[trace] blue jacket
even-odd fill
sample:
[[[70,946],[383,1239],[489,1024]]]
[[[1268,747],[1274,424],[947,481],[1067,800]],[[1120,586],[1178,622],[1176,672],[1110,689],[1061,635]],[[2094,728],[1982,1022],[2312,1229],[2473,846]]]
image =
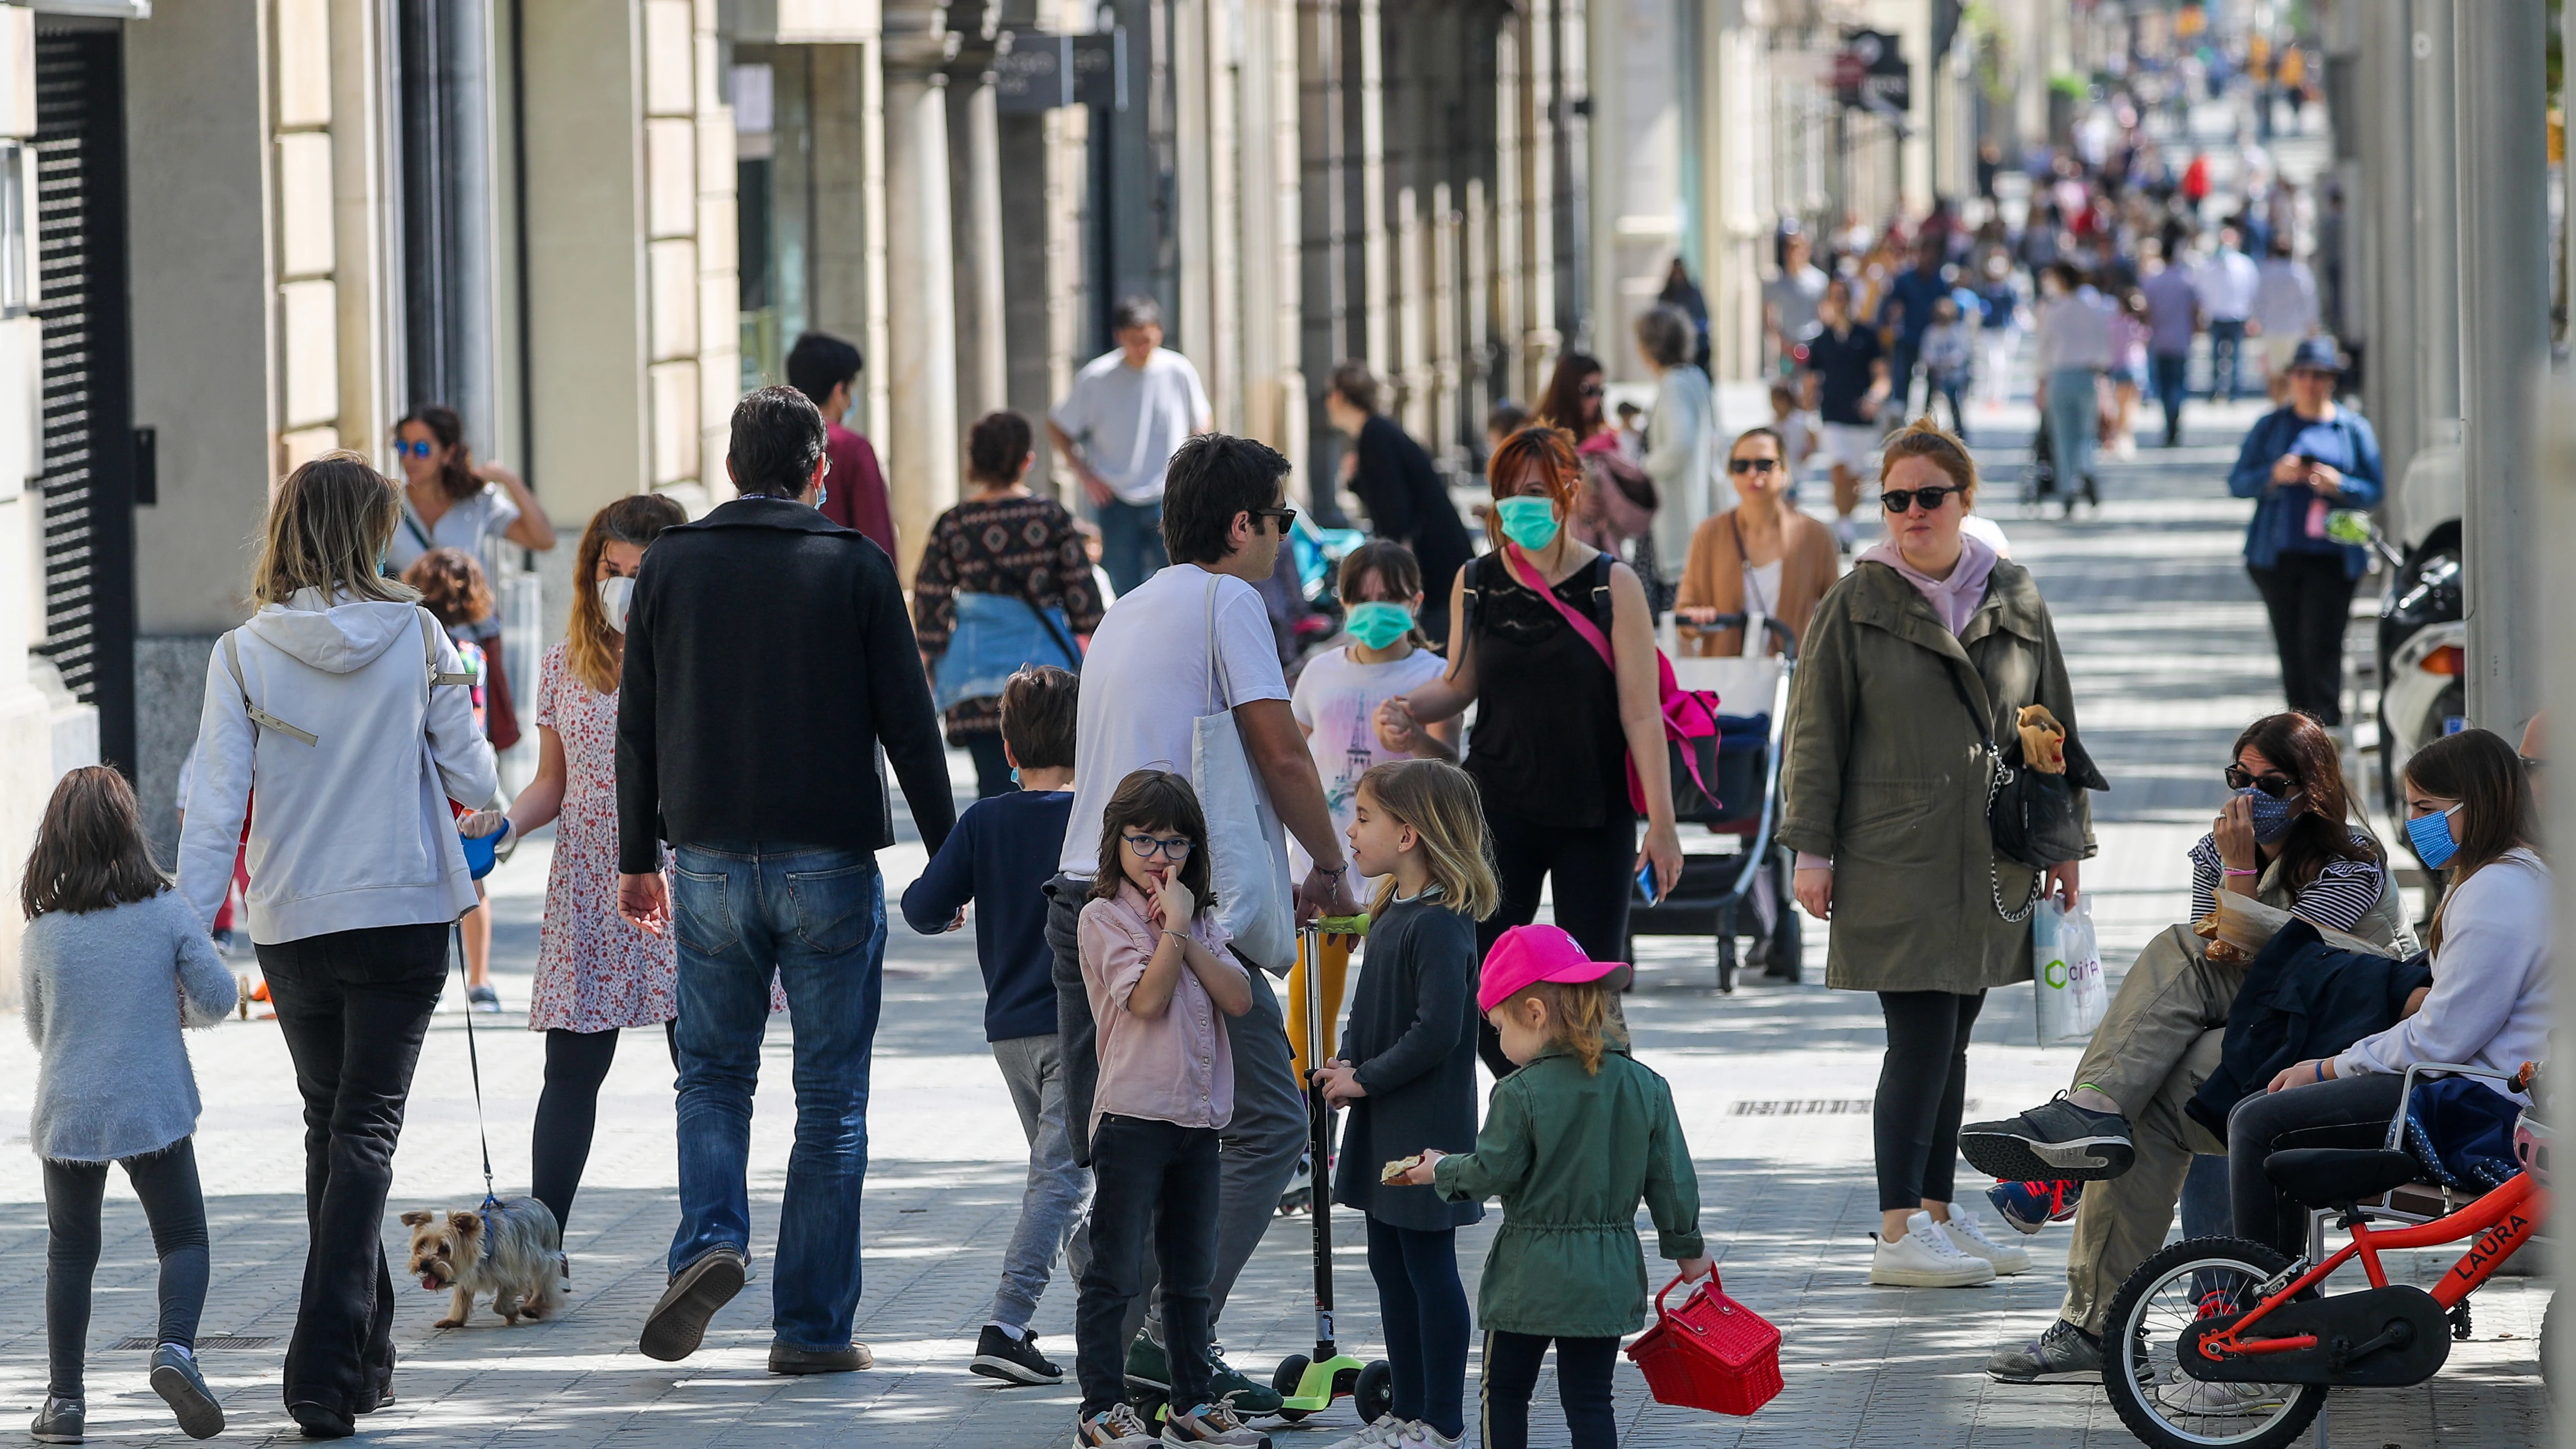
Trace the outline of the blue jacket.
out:
[[[2286,406],[2264,416],[2248,434],[2228,481],[2232,496],[2257,500],[2243,552],[2250,566],[2268,569],[2276,564],[2286,528],[2304,525],[2304,513],[2316,493],[2305,487],[2273,487],[2270,470],[2310,430],[2327,435],[2319,459],[2336,467],[2345,475],[2342,493],[2332,506],[2365,510],[2377,507],[2385,492],[2381,454],[2368,419],[2339,406],[2330,421],[2310,424]],[[2348,578],[2358,578],[2367,568],[2367,550],[2357,546],[2341,546]]]
[[[2295,917],[2276,934],[2250,965],[2227,1018],[2221,1065],[2203,1084],[2184,1110],[2225,1142],[2229,1114],[2244,1098],[2264,1092],[2282,1069],[2305,1059],[2331,1057],[2356,1041],[2396,1023],[2409,993],[2433,979],[2424,957],[2401,961],[2369,953],[2342,951],[2325,945],[2314,926]]]

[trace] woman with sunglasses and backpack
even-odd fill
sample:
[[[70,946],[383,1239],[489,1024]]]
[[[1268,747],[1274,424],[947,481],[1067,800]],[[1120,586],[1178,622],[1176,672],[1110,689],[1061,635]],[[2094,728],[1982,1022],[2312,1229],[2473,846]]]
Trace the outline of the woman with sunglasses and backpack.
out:
[[[1701,523],[1693,536],[1676,603],[1677,617],[1690,633],[1683,639],[1683,651],[1704,656],[1735,656],[1745,651],[1742,629],[1712,627],[1717,615],[1754,611],[1777,619],[1801,638],[1816,607],[1839,575],[1839,552],[1831,531],[1789,503],[1791,476],[1781,435],[1771,427],[1754,427],[1735,438],[1726,465],[1739,499],[1735,506]],[[1762,654],[1777,652],[1767,638],[1755,645]]]
[[[1543,887],[1552,893],[1553,919],[1597,961],[1624,957],[1630,897],[1640,872],[1652,870],[1657,898],[1677,883],[1683,862],[1674,814],[1653,628],[1644,587],[1629,566],[1570,536],[1580,468],[1568,433],[1534,426],[1512,435],[1488,463],[1497,547],[1462,569],[1453,590],[1451,663],[1445,677],[1385,701],[1377,713],[1381,744],[1396,754],[1428,753],[1422,726],[1461,715],[1471,702],[1480,711],[1463,766],[1477,782],[1492,839],[1502,904],[1478,926],[1480,954],[1509,927],[1534,921]],[[1489,1023],[1480,1032],[1481,1055],[1499,1078],[1513,1070]],[[1634,763],[1647,819],[1642,847],[1628,785],[1628,764]]]
[[[2079,863],[2072,859],[2037,873],[1999,858],[1989,825],[1985,741],[2013,739],[2022,707],[2042,705],[2065,730],[2072,775],[2077,731],[2070,683],[2047,607],[2029,574],[1962,529],[1979,483],[1973,460],[1957,438],[1924,419],[1889,439],[1882,450],[1880,501],[1890,537],[1864,552],[1846,577],[1825,595],[1805,633],[1785,724],[1780,841],[1798,854],[1793,891],[1810,916],[1832,920],[1827,986],[1878,993],[1890,1038],[1875,1097],[1874,1130],[1881,1226],[1870,1281],[1903,1286],[1969,1286],[2027,1265],[2027,1255],[1991,1243],[1952,1199],[1970,1033],[1989,989],[2031,979],[2031,927],[2004,914],[2046,894],[2077,901]],[[2090,855],[2090,822],[2077,790],[2077,817]]]

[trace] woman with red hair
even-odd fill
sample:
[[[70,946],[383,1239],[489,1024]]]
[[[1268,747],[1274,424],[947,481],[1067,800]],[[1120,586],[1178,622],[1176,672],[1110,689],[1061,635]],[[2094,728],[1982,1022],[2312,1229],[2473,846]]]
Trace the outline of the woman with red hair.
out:
[[[1503,904],[1479,926],[1481,954],[1506,928],[1534,921],[1543,885],[1551,883],[1555,919],[1595,961],[1624,955],[1631,881],[1651,866],[1659,897],[1677,883],[1683,862],[1672,807],[1652,619],[1642,584],[1629,566],[1574,538],[1565,526],[1574,512],[1580,471],[1573,442],[1565,431],[1533,426],[1511,435],[1489,460],[1496,548],[1461,570],[1453,587],[1451,664],[1445,677],[1387,702],[1379,712],[1380,739],[1391,750],[1414,752],[1423,725],[1456,717],[1473,701],[1481,705],[1464,766],[1477,782],[1494,849]],[[1625,765],[1633,759],[1646,805],[1647,829],[1640,847]],[[1499,1076],[1511,1070],[1484,1027],[1484,1057]]]

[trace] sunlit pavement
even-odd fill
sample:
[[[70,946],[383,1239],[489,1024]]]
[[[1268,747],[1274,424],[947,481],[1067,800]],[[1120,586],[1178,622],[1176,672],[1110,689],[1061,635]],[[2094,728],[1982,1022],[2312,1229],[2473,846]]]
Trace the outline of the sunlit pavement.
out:
[[[1034,1446],[1068,1441],[1074,1389],[1005,1389],[965,1372],[1015,1216],[1024,1164],[1019,1127],[984,1049],[970,934],[917,938],[896,923],[874,1070],[867,1277],[857,1333],[877,1355],[872,1372],[806,1380],[765,1374],[767,1271],[792,1117],[785,1024],[772,1032],[752,1151],[760,1278],[717,1319],[704,1349],[684,1365],[645,1360],[634,1346],[676,1218],[669,1067],[659,1032],[630,1032],[601,1102],[599,1138],[570,1228],[575,1293],[559,1322],[434,1330],[445,1296],[402,1289],[398,1402],[362,1422],[369,1440],[460,1445],[536,1436],[563,1445],[860,1444]],[[1647,938],[1629,1011],[1640,1058],[1673,1081],[1700,1168],[1704,1224],[1729,1289],[1785,1330],[1787,1391],[1753,1420],[1650,1405],[1632,1368],[1619,1369],[1625,1442],[1640,1445],[2114,1445],[2132,1442],[2097,1388],[1996,1386],[1979,1369],[1988,1350],[2043,1329],[2060,1297],[2064,1229],[2035,1238],[2033,1270],[1981,1290],[1905,1291],[1865,1286],[1874,1207],[1867,1112],[1882,1036],[1872,998],[1752,980],[1720,997],[1706,940]],[[2227,743],[2246,720],[2278,705],[2270,638],[2237,556],[2246,505],[2225,499],[2222,476],[2255,405],[2196,407],[2186,447],[2103,464],[2105,507],[2067,522],[2024,516],[2013,495],[2034,417],[2026,404],[1969,416],[1989,484],[1981,501],[2038,576],[2073,664],[2082,731],[2115,788],[2097,804],[2102,852],[2085,873],[2113,971],[2185,907],[2185,850],[2214,810]],[[276,1392],[303,1259],[299,1108],[274,1024],[232,1021],[192,1041],[207,1108],[197,1146],[209,1197],[215,1280],[205,1320],[207,1370],[234,1424],[226,1438],[296,1434]],[[2534,1347],[2545,1291],[2536,1279],[2507,1278],[2476,1297],[2476,1335],[2428,1387],[2334,1395],[2330,1420],[2336,1444],[2523,1445],[2545,1431]],[[522,1021],[546,864],[540,838],[495,877],[500,991],[513,1013],[475,1018],[500,1190],[522,1190],[543,1052]],[[88,1406],[94,1438],[181,1441],[143,1380],[144,1353],[110,1346],[152,1328],[153,1260],[141,1213],[115,1177],[93,1324]],[[398,1164],[394,1207],[472,1207],[482,1192],[463,1014],[442,1013],[424,1050]],[[0,1175],[0,1411],[31,1416],[44,1391],[43,1224],[35,1159],[11,1154]],[[1232,1362],[1257,1374],[1311,1345],[1308,1227],[1303,1217],[1280,1221],[1238,1287],[1220,1330]],[[2015,1111],[2064,1085],[2075,1050],[2036,1047],[2027,988],[1992,996],[1972,1050],[1971,1116]],[[1372,1352],[1376,1310],[1353,1222],[1336,1257],[1345,1347]],[[35,1059],[16,1030],[0,1033],[0,1120],[21,1148]],[[1070,1370],[1073,1289],[1060,1279],[1037,1319],[1046,1350]],[[1356,1427],[1346,1404],[1278,1438],[1319,1447]],[[917,842],[883,855],[890,897],[919,869]],[[1552,1399],[1537,1407],[1535,1443],[1564,1442]],[[1491,1220],[1459,1235],[1470,1282]],[[1824,931],[1810,928],[1807,979],[1822,980]],[[2448,1261],[2416,1254],[2424,1282]]]

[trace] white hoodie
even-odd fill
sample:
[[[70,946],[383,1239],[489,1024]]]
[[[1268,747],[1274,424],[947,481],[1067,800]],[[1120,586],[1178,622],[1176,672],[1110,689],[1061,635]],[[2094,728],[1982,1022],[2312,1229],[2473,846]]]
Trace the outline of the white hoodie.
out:
[[[227,890],[246,811],[250,812],[248,930],[254,944],[276,944],[353,929],[453,921],[477,902],[448,801],[481,806],[497,793],[495,755],[473,722],[470,691],[461,685],[431,688],[418,607],[405,603],[342,601],[325,607],[318,590],[306,589],[285,605],[264,606],[239,630],[238,655],[249,697],[268,714],[318,736],[315,746],[251,722],[220,640],[211,655],[179,855],[180,891],[209,925]],[[462,672],[462,663],[444,630],[432,626],[442,673]]]

